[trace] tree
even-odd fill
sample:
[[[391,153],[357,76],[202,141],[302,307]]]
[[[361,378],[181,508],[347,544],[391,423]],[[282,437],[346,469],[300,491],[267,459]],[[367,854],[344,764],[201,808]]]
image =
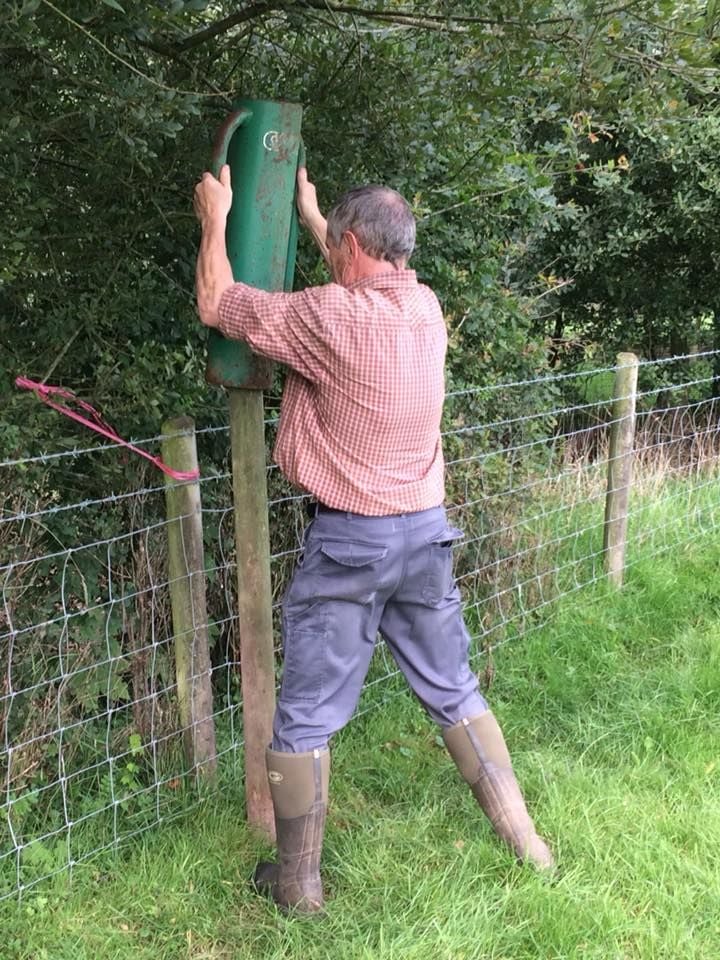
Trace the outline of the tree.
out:
[[[217,418],[223,398],[203,383],[203,338],[193,307],[193,266],[197,236],[189,201],[193,182],[205,165],[213,131],[230,107],[234,89],[250,96],[296,98],[306,104],[304,134],[321,198],[327,204],[347,181],[383,180],[406,192],[421,217],[416,267],[441,295],[452,333],[451,383],[534,372],[545,363],[543,315],[551,305],[541,251],[555,251],[546,238],[572,238],[578,225],[572,178],[585,144],[576,117],[592,116],[593,129],[618,129],[618,121],[632,112],[639,130],[664,96],[678,99],[680,115],[693,95],[707,97],[695,110],[703,113],[716,80],[707,36],[715,30],[712,10],[695,23],[693,4],[578,2],[425,4],[314,1],[233,3],[176,0],[160,7],[135,0],[74,1],[14,0],[7,15],[0,53],[6,83],[0,88],[3,216],[0,243],[6,255],[0,276],[0,309],[7,348],[2,357],[3,449],[15,455],[75,436],[74,429],[30,407],[10,386],[17,372],[76,386],[131,434],[155,433],[163,415],[182,408],[202,418]],[[304,249],[299,282],[321,276],[314,252]]]
[[[552,339],[551,360],[613,354],[618,349],[633,349],[651,358],[683,353],[700,346],[713,347],[709,321],[717,307],[708,266],[718,251],[718,198],[714,159],[718,147],[717,82],[713,45],[706,42],[716,29],[713,6],[699,17],[696,5],[677,5],[668,15],[659,34],[651,38],[632,21],[624,27],[625,51],[611,55],[583,100],[572,117],[578,156],[574,169],[557,178],[555,189],[563,226],[545,232],[528,251],[523,277],[528,284],[533,276],[546,287],[548,312],[535,318],[534,332]],[[544,136],[559,136],[559,131],[544,130]],[[613,24],[613,41],[621,27]]]

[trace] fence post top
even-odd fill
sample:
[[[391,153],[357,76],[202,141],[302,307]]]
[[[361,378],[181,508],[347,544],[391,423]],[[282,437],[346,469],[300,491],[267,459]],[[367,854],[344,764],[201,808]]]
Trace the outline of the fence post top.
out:
[[[617,361],[619,366],[631,366],[638,365],[639,359],[635,353],[629,352],[621,352],[617,354]]]
[[[161,429],[163,434],[167,435],[182,431],[187,432],[195,430],[195,422],[193,418],[187,415],[181,415],[169,418],[163,422]]]

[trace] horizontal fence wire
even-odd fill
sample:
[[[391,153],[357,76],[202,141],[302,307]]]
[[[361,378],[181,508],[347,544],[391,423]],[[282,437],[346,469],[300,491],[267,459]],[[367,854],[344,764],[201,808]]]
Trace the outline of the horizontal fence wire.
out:
[[[212,716],[220,778],[242,778],[243,727],[237,606],[237,569],[227,424],[197,429],[205,554],[203,565],[180,578],[169,576],[165,484],[145,463],[135,463],[114,443],[1,460],[0,591],[0,899],[21,895],[44,881],[188,811],[206,795],[196,790],[185,746],[195,724],[181,721],[174,649],[186,634],[207,631],[211,657]],[[454,547],[456,573],[472,643],[471,657],[485,685],[493,678],[493,652],[544,627],[561,602],[605,580],[604,523],[618,367],[610,366],[497,383],[448,392],[443,424],[448,514],[465,535]],[[627,572],[667,550],[716,534],[720,522],[717,352],[707,352],[640,363],[633,461],[634,476],[627,514]],[[280,613],[283,594],[302,549],[309,498],[292,489],[274,464],[268,463],[272,605],[280,675]],[[400,672],[381,637],[356,714],[360,717],[406,691]],[[170,594],[178,579],[205,578],[207,611],[194,610],[191,628],[174,630]],[[268,450],[274,439],[277,416],[265,421]],[[158,436],[134,442],[156,450],[165,437]]]

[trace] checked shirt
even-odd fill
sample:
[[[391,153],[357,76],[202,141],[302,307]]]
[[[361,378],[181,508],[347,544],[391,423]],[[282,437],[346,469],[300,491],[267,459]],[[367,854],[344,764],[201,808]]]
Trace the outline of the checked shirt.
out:
[[[273,456],[288,480],[329,507],[373,517],[414,512],[441,505],[444,498],[444,467],[439,426],[444,396],[444,363],[447,339],[441,308],[432,290],[418,282],[413,270],[390,270],[345,287],[332,283],[292,293],[269,293],[237,282],[225,291],[221,300],[219,330],[228,338],[245,340],[254,351],[290,367],[284,388],[279,431]]]

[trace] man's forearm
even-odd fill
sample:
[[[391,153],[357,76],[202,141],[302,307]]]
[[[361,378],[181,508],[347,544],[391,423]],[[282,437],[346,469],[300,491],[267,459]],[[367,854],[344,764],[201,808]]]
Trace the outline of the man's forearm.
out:
[[[327,236],[327,221],[319,212],[312,219],[304,221],[308,230],[309,230],[325,261],[329,263],[328,257]]]
[[[196,268],[196,290],[198,310],[202,323],[210,327],[217,327],[220,321],[219,314],[219,306],[222,295],[234,282],[230,263],[227,256],[225,240],[225,221],[204,222]]]
[[[327,243],[327,223],[318,206],[315,186],[308,179],[306,167],[302,166],[298,169],[297,180],[297,205],[301,222],[311,233],[326,262],[330,266]]]

